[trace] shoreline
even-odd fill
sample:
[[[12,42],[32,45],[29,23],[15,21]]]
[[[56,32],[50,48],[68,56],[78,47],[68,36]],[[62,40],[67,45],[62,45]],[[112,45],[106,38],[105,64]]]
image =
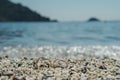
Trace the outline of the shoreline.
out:
[[[118,60],[108,58],[100,59],[95,58],[83,59],[64,59],[46,58],[43,57],[39,58],[29,58],[25,57],[23,58],[9,59],[8,56],[4,56],[6,57],[0,57],[0,80],[109,80],[120,80],[120,61]]]

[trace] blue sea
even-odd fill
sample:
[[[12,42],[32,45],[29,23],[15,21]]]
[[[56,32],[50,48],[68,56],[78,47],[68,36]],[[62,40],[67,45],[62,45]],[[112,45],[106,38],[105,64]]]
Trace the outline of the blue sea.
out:
[[[92,57],[100,57],[98,58],[108,57],[112,58],[119,59],[120,55],[120,21],[109,21],[107,22],[4,22],[0,23],[0,56],[7,55],[12,58],[15,57],[38,57],[57,58],[67,58],[78,59]]]

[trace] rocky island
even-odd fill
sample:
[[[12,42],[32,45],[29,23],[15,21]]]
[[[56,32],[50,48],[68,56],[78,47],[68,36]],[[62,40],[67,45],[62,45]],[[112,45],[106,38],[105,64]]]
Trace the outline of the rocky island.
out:
[[[46,22],[55,21],[57,20],[52,20],[49,18],[41,15],[34,11],[33,11],[27,7],[24,6],[19,3],[18,4],[14,3],[13,3],[9,0],[0,0],[0,20],[1,22],[10,21],[41,21]]]
[[[98,19],[93,17],[89,19],[88,22],[101,21]]]

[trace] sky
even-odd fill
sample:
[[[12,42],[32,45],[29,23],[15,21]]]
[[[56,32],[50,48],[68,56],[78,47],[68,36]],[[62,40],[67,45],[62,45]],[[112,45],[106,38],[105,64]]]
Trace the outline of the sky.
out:
[[[10,0],[13,1],[15,3],[21,3],[23,5],[28,7],[34,11],[38,12],[39,13],[44,16],[50,17],[52,19],[56,19],[60,21],[83,21],[87,20],[92,17],[95,17],[101,20],[120,20],[120,0]]]

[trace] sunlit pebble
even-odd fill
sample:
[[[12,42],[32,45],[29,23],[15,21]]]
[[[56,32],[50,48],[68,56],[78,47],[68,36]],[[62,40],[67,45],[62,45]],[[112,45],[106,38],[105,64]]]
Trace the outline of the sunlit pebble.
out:
[[[56,77],[48,77],[47,80],[56,80]]]
[[[26,80],[25,77],[19,77],[21,78],[15,77],[13,77],[13,80]]]
[[[0,80],[8,80],[8,77],[2,76],[0,76]]]
[[[34,76],[28,76],[24,79],[27,80],[35,80],[37,78]]]

